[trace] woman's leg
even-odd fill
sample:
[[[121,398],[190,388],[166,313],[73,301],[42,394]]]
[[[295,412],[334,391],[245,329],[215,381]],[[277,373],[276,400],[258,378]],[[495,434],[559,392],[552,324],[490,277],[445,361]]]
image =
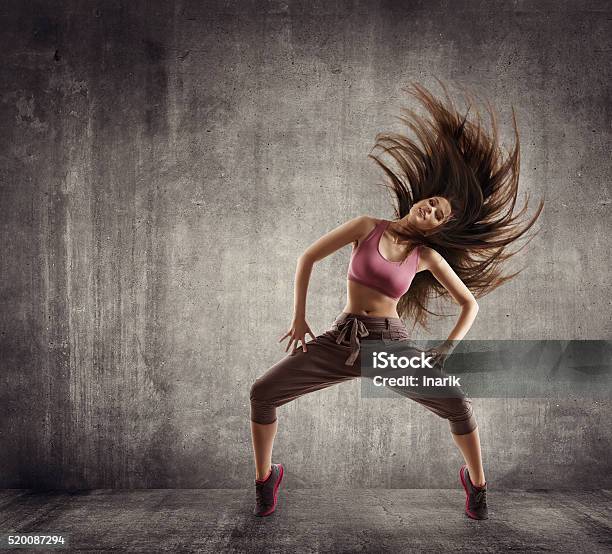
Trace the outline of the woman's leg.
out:
[[[414,399],[439,416],[449,421],[451,434],[455,443],[461,452],[468,468],[471,481],[476,486],[485,485],[485,479],[481,455],[481,449],[478,428],[470,399],[457,393],[457,397],[441,398],[428,398],[414,397]]]
[[[411,398],[439,416],[449,421],[451,434],[455,443],[461,452],[466,463],[472,484],[478,487],[485,484],[485,478],[482,463],[480,442],[478,429],[472,406],[472,402],[459,387],[448,386],[438,390],[436,395],[429,396],[422,394],[417,394],[414,389],[407,389],[400,387],[390,387],[398,393]],[[448,376],[440,366],[436,364],[435,368],[423,369],[423,373],[415,373],[421,382],[422,377],[440,378],[444,379]],[[402,354],[412,351],[409,346]]]
[[[465,397],[437,398],[423,398],[418,396],[413,399],[441,417],[449,421],[452,438],[460,451],[468,468],[471,481],[477,487],[485,484],[485,477],[482,463],[480,439],[477,425],[472,406],[471,400]]]
[[[357,362],[352,366],[345,365],[345,361],[350,352],[350,347],[335,343],[335,333],[327,332],[306,343],[308,350],[304,353],[301,348],[286,356],[274,365],[254,382],[250,390],[251,420],[251,431],[256,471],[256,479],[264,479],[271,467],[271,459],[274,439],[278,428],[277,408],[304,395],[360,376]]]
[[[274,439],[278,428],[278,419],[270,424],[258,424],[251,420],[251,432],[256,472],[256,479],[259,480],[266,478],[271,468],[271,459]]]
[[[411,398],[439,416],[449,421],[451,434],[455,443],[461,452],[466,463],[472,483],[476,486],[485,485],[485,478],[482,463],[480,442],[478,429],[472,406],[471,400],[461,393],[459,389],[447,388],[449,397],[439,396],[424,396],[420,394],[415,394],[413,390],[405,389],[401,387],[389,387],[397,392]],[[436,369],[429,372],[433,376],[437,377],[445,375]]]
[[[451,433],[454,441],[461,452],[468,468],[470,479],[477,488],[483,486],[486,482],[482,463],[480,442],[478,428],[476,427],[472,432],[465,434],[459,435]]]

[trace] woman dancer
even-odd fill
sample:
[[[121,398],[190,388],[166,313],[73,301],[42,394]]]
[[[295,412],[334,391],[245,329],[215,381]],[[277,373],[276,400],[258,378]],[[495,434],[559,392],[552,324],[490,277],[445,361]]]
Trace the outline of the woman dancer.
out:
[[[479,310],[476,300],[520,273],[502,276],[500,264],[522,249],[509,253],[506,247],[525,233],[535,222],[544,206],[541,201],[534,216],[522,224],[517,223],[529,203],[513,216],[519,184],[520,152],[518,131],[513,109],[514,147],[505,157],[499,146],[495,112],[487,102],[493,132],[484,132],[479,112],[474,123],[466,118],[458,113],[444,85],[438,81],[447,96],[445,104],[416,82],[404,90],[421,102],[431,117],[424,118],[405,108],[400,119],[415,132],[418,142],[397,133],[378,133],[375,146],[392,156],[400,169],[391,169],[378,156],[369,154],[389,177],[396,204],[394,221],[364,215],[348,221],[311,244],[298,259],[295,282],[294,315],[289,329],[279,342],[290,337],[284,352],[292,351],[256,380],[250,389],[251,427],[256,473],[256,516],[267,516],[274,512],[284,469],[282,464],[271,464],[272,448],[278,425],[276,409],[302,395],[361,376],[360,340],[407,340],[410,335],[401,318],[408,317],[427,329],[428,298],[450,296],[462,310],[447,340],[429,351],[440,369],[457,343],[466,336]],[[453,397],[429,397],[405,394],[449,422],[451,434],[465,461],[458,474],[466,495],[465,514],[472,519],[487,519],[486,484],[477,425],[471,401],[459,392]],[[353,246],[347,277],[347,303],[327,332],[315,337],[306,320],[306,295],[313,264],[352,242]]]

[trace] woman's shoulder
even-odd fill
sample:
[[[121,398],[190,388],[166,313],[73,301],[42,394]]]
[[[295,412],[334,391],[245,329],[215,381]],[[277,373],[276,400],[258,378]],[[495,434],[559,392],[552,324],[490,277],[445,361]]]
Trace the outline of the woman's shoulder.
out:
[[[368,215],[362,215],[350,220],[354,223],[358,230],[359,237],[356,242],[358,242],[365,239],[371,235],[378,226],[386,220]]]
[[[434,249],[430,247],[424,245],[420,245],[419,247],[420,253],[420,257],[424,259],[431,259],[431,260],[435,259],[439,257],[441,258],[441,255]]]
[[[373,228],[377,226],[386,221],[386,220],[372,216],[368,215],[362,215],[355,218],[355,220],[359,222],[363,227],[368,228]]]
[[[386,220],[368,215],[361,215],[356,217],[355,217],[348,221],[347,224],[351,224],[354,228],[356,227],[363,231],[366,230],[372,230]]]
[[[423,267],[428,269],[434,265],[439,263],[443,258],[439,252],[432,248],[427,246],[422,245],[418,247],[419,249],[419,259],[422,263]]]
[[[354,220],[359,220],[363,222],[367,222],[371,223],[376,224],[380,223],[386,220],[369,215],[364,215],[366,214],[355,217]]]

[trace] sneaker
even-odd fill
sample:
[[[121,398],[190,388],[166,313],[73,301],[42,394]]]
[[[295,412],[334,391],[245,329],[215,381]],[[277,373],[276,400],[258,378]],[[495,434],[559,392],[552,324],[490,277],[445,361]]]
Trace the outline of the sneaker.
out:
[[[283,477],[284,471],[282,464],[272,464],[270,473],[265,481],[255,481],[256,485],[256,506],[253,512],[256,515],[261,517],[270,515],[275,511],[277,502],[278,489]]]
[[[463,465],[460,470],[460,476],[461,482],[466,493],[466,497],[465,512],[468,517],[479,520],[488,519],[488,513],[486,493],[487,489],[486,483],[481,489],[474,486],[470,479],[468,469],[466,465]]]

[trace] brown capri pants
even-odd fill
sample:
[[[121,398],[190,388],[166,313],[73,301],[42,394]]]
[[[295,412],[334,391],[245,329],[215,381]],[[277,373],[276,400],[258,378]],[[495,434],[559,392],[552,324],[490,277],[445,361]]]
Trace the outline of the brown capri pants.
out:
[[[306,394],[362,376],[361,375],[360,340],[374,340],[393,341],[409,339],[409,334],[401,318],[372,317],[342,312],[335,320],[331,329],[307,343],[307,353],[300,347],[288,354],[254,382],[250,390],[251,421],[261,424],[271,424],[277,419],[276,408]],[[470,433],[477,427],[471,401],[458,391],[457,397],[423,397],[405,390],[400,393],[421,404],[434,413],[449,421],[451,433],[458,435]]]

